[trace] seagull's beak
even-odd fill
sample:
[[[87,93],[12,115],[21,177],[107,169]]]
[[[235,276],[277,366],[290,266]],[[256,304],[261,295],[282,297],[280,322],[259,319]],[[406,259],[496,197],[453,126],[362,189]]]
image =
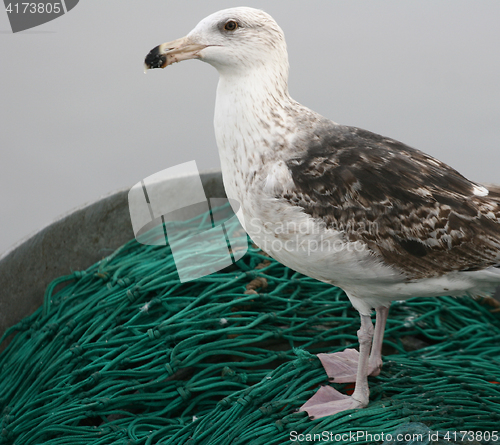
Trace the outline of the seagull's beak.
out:
[[[174,63],[199,57],[199,51],[200,51],[208,46],[194,42],[187,36],[170,42],[164,43],[152,49],[146,57],[145,60],[145,70],[157,68],[163,68]]]

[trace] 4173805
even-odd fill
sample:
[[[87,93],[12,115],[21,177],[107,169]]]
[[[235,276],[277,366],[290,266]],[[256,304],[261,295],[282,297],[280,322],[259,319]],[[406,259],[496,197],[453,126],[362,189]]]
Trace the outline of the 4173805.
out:
[[[62,5],[60,2],[44,3],[16,2],[18,3],[10,3],[6,5],[6,11],[11,14],[13,13],[18,14],[39,14],[50,13],[58,14],[64,11],[62,9]]]

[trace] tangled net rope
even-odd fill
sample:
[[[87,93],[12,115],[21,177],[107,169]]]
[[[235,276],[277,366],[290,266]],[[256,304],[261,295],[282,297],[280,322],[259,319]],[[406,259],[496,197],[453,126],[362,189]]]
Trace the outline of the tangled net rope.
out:
[[[0,444],[32,445],[39,444],[124,444],[259,445],[299,443],[318,443],[373,443],[398,444],[437,443],[500,443],[493,434],[500,429],[500,315],[479,300],[444,297],[395,302],[391,307],[384,345],[384,365],[380,376],[370,378],[371,393],[369,407],[313,421],[297,409],[328,379],[315,354],[357,347],[358,315],[341,290],[298,274],[264,255],[258,248],[251,247],[243,259],[227,269],[188,283],[180,283],[169,247],[144,246],[133,240],[90,268],[58,278],[48,286],[42,308],[5,332],[2,341],[16,334],[0,357]],[[396,438],[395,431],[440,431],[439,442],[431,440],[424,434],[422,441]],[[459,436],[443,437],[444,430],[481,432],[462,441]],[[353,392],[349,384],[331,384],[344,393]],[[207,224],[204,218],[194,223]]]

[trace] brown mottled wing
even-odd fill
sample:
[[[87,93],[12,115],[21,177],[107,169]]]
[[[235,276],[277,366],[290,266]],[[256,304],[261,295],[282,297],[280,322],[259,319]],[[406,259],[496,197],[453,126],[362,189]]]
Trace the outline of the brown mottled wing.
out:
[[[296,188],[280,197],[301,207],[310,215],[323,221],[327,226],[344,230],[351,241],[359,240],[367,244],[373,253],[382,257],[385,262],[401,270],[411,279],[434,276],[451,271],[477,270],[500,265],[500,187],[492,187],[487,197],[474,195],[474,187],[478,187],[447,165],[421,152],[396,141],[357,128],[334,125],[316,131],[314,138],[298,157],[290,158],[287,163]]]

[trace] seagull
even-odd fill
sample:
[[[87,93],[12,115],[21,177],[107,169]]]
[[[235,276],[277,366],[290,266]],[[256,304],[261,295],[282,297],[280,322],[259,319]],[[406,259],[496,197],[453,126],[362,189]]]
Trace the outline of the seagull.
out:
[[[288,93],[289,65],[284,33],[273,18],[263,11],[246,7],[239,7],[219,11],[203,19],[187,36],[155,47],[145,58],[145,69],[160,68],[188,59],[200,59],[219,71],[214,124],[225,190],[240,222],[254,242],[269,255],[288,267],[310,277],[342,288],[360,315],[359,352],[353,349],[318,356],[329,378],[336,382],[355,382],[354,392],[349,397],[327,385],[320,388],[300,409],[317,418],[367,406],[369,402],[368,376],[378,375],[382,366],[381,348],[390,302],[414,297],[459,296],[488,296],[500,283],[500,187],[478,184],[467,179],[448,165],[420,151],[395,140],[359,128],[337,124],[293,100]],[[376,313],[375,328],[371,319],[373,309]]]

